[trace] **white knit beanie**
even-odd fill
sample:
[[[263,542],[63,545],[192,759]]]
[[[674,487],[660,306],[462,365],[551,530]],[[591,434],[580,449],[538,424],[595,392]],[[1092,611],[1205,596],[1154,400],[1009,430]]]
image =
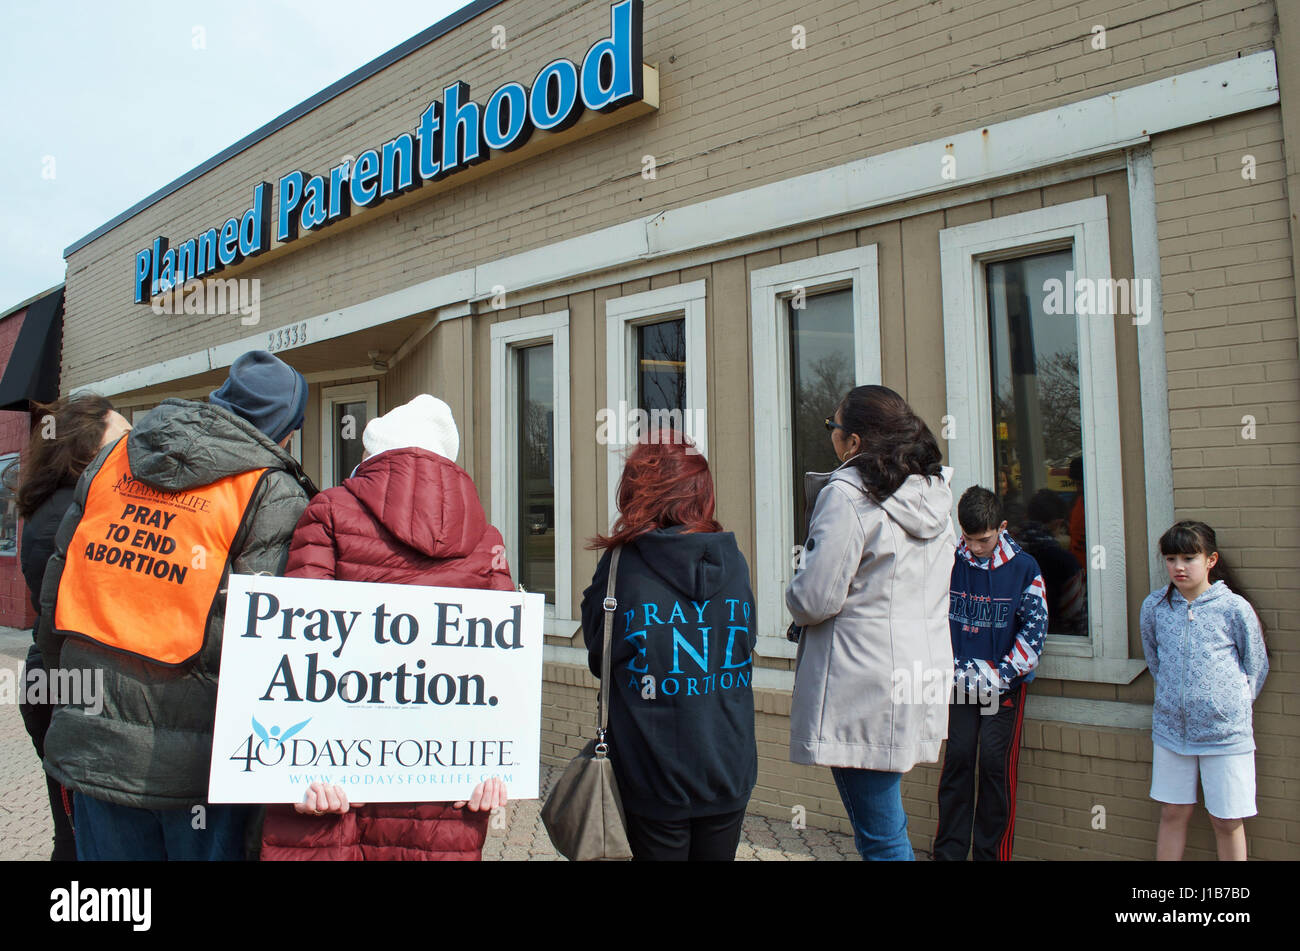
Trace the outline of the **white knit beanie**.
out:
[[[363,433],[363,447],[370,456],[389,450],[403,448],[423,448],[455,462],[459,448],[459,434],[449,406],[443,401],[428,394],[421,394],[410,401],[369,422]]]

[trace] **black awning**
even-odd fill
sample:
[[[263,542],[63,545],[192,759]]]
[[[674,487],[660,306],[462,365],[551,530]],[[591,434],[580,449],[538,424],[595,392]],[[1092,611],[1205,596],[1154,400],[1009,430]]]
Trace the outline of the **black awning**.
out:
[[[60,368],[64,287],[59,288],[27,306],[24,321],[0,382],[0,410],[29,412],[30,401],[49,402],[58,397]]]

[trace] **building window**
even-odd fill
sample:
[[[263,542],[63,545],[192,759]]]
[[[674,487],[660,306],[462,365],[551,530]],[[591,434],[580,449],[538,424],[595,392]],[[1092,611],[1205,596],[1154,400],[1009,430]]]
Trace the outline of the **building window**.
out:
[[[796,647],[783,637],[790,619],[784,603],[784,592],[793,575],[795,547],[805,541],[807,513],[803,487],[805,471],[825,472],[838,466],[823,421],[852,386],[881,382],[877,250],[873,244],[756,270],[750,276],[754,404],[756,541],[755,590],[760,620],[759,651],[770,656],[794,656]]]
[[[825,418],[832,415],[837,404],[855,384],[853,360],[854,342],[852,289],[846,288],[803,298],[789,297],[784,301],[789,327],[792,410],[791,421],[793,535],[800,543],[806,538],[808,513],[803,489],[804,473],[830,471],[839,465],[824,425]]]
[[[362,460],[363,450],[362,438],[366,424],[377,415],[377,382],[367,382],[323,388],[321,394],[321,490],[341,484]]]
[[[0,454],[0,556],[15,556],[18,552],[18,521],[16,495],[20,477],[19,453]]]
[[[655,410],[683,411],[687,407],[686,388],[686,369],[687,365],[685,319],[679,318],[637,326],[636,331],[637,407],[648,412]]]
[[[554,347],[551,343],[518,348],[517,458],[519,469],[517,511],[519,511],[517,577],[528,591],[545,593],[548,603],[555,604],[555,538],[554,419]]]
[[[993,490],[999,495],[1010,534],[1040,563],[1049,607],[1049,634],[1087,637],[1085,570],[1087,558],[1085,503],[1081,491],[1082,439],[1080,426],[1078,316],[1047,314],[1041,289],[1053,280],[1065,283],[1073,272],[1073,255],[1070,248],[984,263],[984,279],[988,297],[990,374],[995,473]]]
[[[527,591],[544,593],[546,600],[546,634],[573,635],[575,618],[571,584],[572,542],[570,491],[570,435],[568,311],[563,312],[499,322],[491,326],[491,428],[492,432],[491,501],[492,523],[502,531],[513,579]]]
[[[607,488],[609,525],[617,519],[617,490],[628,446],[636,442],[642,424],[652,428],[669,425],[688,436],[707,458],[707,370],[706,281],[700,280],[610,299],[606,302],[607,398],[604,433],[607,451]]]
[[[954,470],[954,503],[968,486],[981,485],[1001,495],[1012,536],[1041,563],[1052,617],[1040,671],[1048,677],[1126,684],[1144,669],[1143,661],[1129,658],[1122,485],[1113,316],[1065,313],[1051,302],[1053,285],[1073,296],[1079,280],[1094,288],[1111,286],[1107,200],[1098,197],[943,230],[940,235],[944,311],[947,411],[952,423],[947,455]]]

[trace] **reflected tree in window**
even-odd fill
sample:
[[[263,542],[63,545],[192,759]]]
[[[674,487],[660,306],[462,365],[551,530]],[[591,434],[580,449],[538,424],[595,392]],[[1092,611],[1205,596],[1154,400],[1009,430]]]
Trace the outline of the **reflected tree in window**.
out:
[[[1015,540],[1039,562],[1047,589],[1051,634],[1086,634],[1085,541],[1081,480],[1070,475],[1078,471],[1082,448],[1077,315],[1046,314],[1044,283],[1053,278],[1065,283],[1074,261],[1069,249],[986,264],[989,318],[995,471],[996,485],[991,487],[1001,498],[1009,530]]]
[[[555,558],[554,408],[553,346],[548,344],[524,348],[518,351],[518,561],[518,580],[528,591],[545,593],[548,603],[555,602]]]
[[[807,510],[804,489],[804,473],[809,472],[826,472],[839,466],[829,434],[824,427],[824,419],[833,414],[838,403],[854,385],[854,340],[852,316],[852,289],[845,289],[805,298],[803,307],[795,307],[795,298],[786,302],[790,326],[790,356],[792,407],[792,438],[794,537],[801,544],[806,535]]]
[[[686,410],[686,349],[685,320],[683,318],[638,326],[636,330],[637,360],[637,393],[638,407],[649,412],[656,410]]]

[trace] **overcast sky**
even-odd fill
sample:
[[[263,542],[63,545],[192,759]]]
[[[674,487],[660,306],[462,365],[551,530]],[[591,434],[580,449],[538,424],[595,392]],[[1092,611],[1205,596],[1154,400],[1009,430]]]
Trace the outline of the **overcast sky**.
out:
[[[5,0],[0,7],[0,107],[3,117],[0,127],[0,313],[65,279],[64,248],[164,185],[343,76],[466,5],[468,0],[171,0]]]

